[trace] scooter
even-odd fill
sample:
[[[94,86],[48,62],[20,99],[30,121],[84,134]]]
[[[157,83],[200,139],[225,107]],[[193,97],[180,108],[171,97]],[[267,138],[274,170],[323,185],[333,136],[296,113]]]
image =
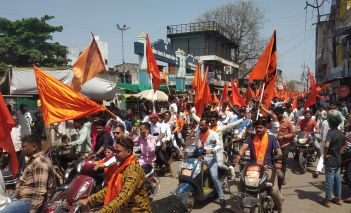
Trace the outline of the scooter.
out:
[[[187,209],[187,212],[191,212],[194,205],[195,201],[203,201],[207,199],[216,195],[216,191],[213,185],[212,180],[210,176],[208,167],[203,159],[203,156],[206,155],[206,150],[200,147],[193,145],[188,145],[185,150],[185,157],[180,166],[179,177],[179,184],[175,192],[175,195],[178,196]],[[219,170],[219,179],[222,185],[223,189],[227,189],[230,193],[228,179],[229,173],[220,169]]]

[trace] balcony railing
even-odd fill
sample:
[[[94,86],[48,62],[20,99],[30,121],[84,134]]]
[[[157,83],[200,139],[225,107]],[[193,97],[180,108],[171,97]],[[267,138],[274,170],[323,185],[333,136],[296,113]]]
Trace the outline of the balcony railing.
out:
[[[204,32],[217,32],[228,39],[233,42],[232,39],[233,37],[231,33],[230,33],[223,27],[216,22],[212,21],[208,21],[210,22],[199,22],[186,24],[172,25],[167,26],[167,35],[181,34],[184,33]]]

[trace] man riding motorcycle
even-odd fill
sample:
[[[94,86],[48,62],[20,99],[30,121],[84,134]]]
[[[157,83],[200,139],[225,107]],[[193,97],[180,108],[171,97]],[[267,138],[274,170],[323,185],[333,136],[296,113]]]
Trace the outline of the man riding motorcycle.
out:
[[[304,131],[310,133],[320,133],[320,129],[318,124],[317,123],[313,118],[312,120],[312,113],[310,110],[306,110],[304,113],[304,118],[298,121],[296,130],[299,131]],[[315,137],[313,137],[314,145],[317,151],[318,156],[322,155],[321,154],[321,147],[318,141]]]
[[[202,118],[199,125],[200,131],[197,132],[195,141],[195,145],[199,147],[201,146],[202,147],[206,150],[206,154],[204,158],[205,161],[208,165],[211,176],[212,179],[218,195],[220,200],[220,204],[223,208],[227,205],[225,200],[224,199],[224,195],[222,187],[218,178],[218,164],[217,162],[215,153],[217,153],[221,148],[218,137],[218,134],[214,131],[209,128],[207,119],[203,118]]]
[[[279,192],[277,179],[275,169],[281,169],[282,167],[282,161],[278,160],[275,164],[275,168],[274,170],[273,163],[273,155],[282,156],[282,151],[276,138],[276,137],[267,133],[267,127],[266,129],[267,122],[265,118],[260,117],[253,123],[257,132],[253,135],[249,136],[246,141],[242,146],[239,152],[239,155],[235,158],[234,163],[238,164],[240,161],[240,159],[248,148],[250,149],[250,161],[267,167],[265,171],[267,173],[268,177],[273,184],[273,189],[271,194],[274,204],[278,211],[280,213],[282,212],[282,201],[281,196]],[[243,193],[243,183],[238,183],[238,191]]]
[[[149,199],[147,195],[145,184],[146,179],[143,170],[137,161],[136,156],[133,155],[133,141],[127,137],[117,141],[116,152],[116,158],[119,163],[117,168],[111,178],[106,187],[86,199],[77,201],[79,204],[84,205],[95,206],[103,201],[103,207],[98,211],[99,213],[114,212],[151,212],[151,208]]]

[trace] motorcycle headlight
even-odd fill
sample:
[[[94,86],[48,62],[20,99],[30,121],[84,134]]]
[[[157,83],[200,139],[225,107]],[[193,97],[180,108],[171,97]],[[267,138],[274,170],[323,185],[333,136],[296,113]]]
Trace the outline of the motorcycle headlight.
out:
[[[83,165],[83,162],[85,161],[81,161],[77,166],[77,172],[80,173],[82,169]]]
[[[260,177],[259,179],[260,174],[259,171],[247,171],[245,175],[245,183],[247,186],[256,187],[259,185]]]
[[[81,195],[88,189],[89,183],[90,182],[85,182],[79,190],[75,196],[75,200],[81,199]]]
[[[298,142],[299,144],[303,144],[306,143],[307,139],[306,138],[304,139],[299,139]]]

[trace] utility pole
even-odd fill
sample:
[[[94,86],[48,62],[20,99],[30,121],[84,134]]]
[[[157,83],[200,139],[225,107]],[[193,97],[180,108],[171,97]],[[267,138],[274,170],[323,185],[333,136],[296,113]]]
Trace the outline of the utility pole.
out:
[[[324,15],[320,15],[320,11],[319,9],[323,4],[325,1],[326,0],[322,0],[322,1],[319,5],[318,0],[315,0],[315,5],[311,4],[307,1],[306,0],[306,5],[304,9],[307,11],[307,7],[312,7],[313,9],[317,9],[317,21],[316,26],[315,43],[315,76],[318,83],[318,74],[317,76],[318,71],[317,58],[318,51],[317,47],[318,49],[317,43],[318,45],[318,29],[320,21],[321,16],[323,16]],[[307,16],[307,13],[306,14]]]
[[[128,26],[127,27],[125,23],[122,27],[117,24],[116,23],[116,28],[121,31],[122,41],[122,63],[125,64],[124,57],[124,35],[123,37],[124,31],[125,31],[131,28]]]

